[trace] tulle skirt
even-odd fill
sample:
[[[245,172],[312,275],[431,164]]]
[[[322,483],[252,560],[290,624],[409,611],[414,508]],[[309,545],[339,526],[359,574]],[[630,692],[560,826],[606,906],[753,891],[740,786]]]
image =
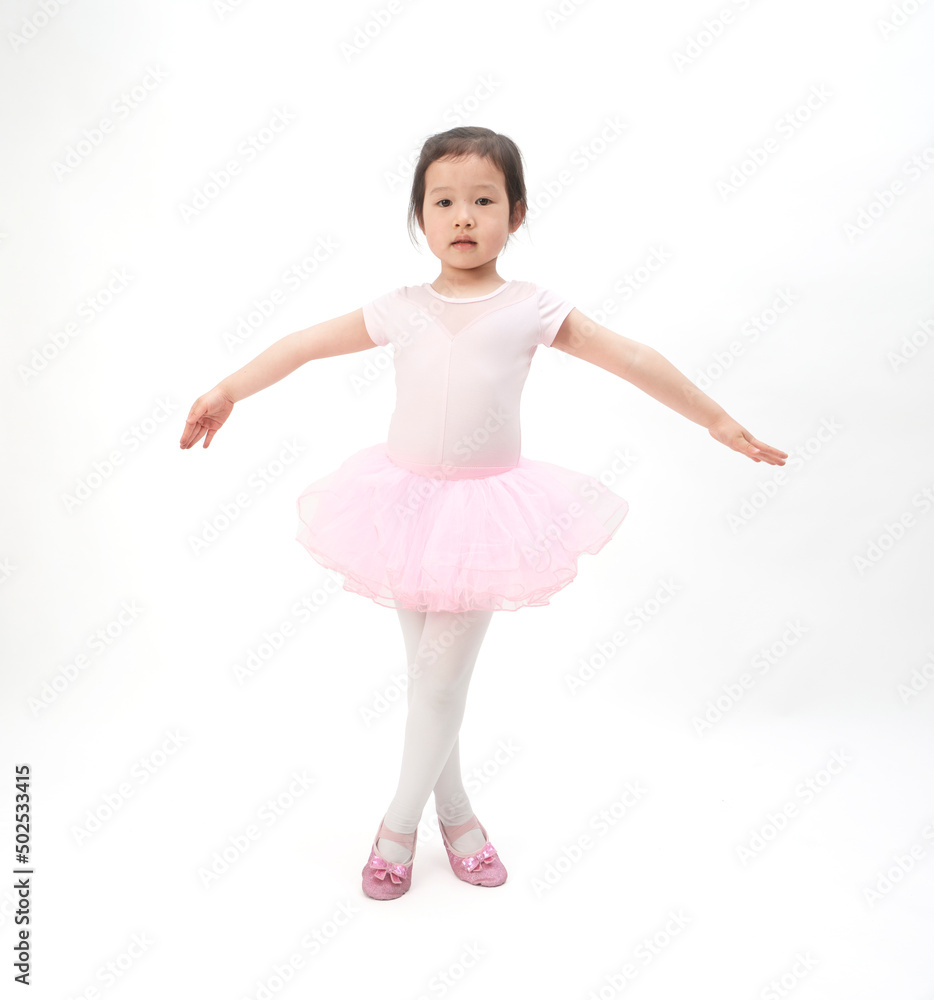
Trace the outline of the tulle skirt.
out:
[[[415,473],[390,460],[384,442],[355,452],[334,471],[306,487],[298,498],[298,540],[318,563],[344,576],[343,589],[365,596],[385,607],[424,611],[509,610],[549,604],[549,597],[575,579],[579,554],[596,553],[607,543],[628,513],[628,503],[591,476],[550,463],[521,457],[513,469],[480,478],[437,478]]]

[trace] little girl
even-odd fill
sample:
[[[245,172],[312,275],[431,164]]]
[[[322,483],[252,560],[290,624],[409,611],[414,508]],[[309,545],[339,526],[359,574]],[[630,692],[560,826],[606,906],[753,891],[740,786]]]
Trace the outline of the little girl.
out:
[[[375,899],[398,898],[410,888],[419,820],[432,790],[446,853],[456,877],[475,886],[503,884],[507,871],[472,809],[462,782],[458,740],[471,673],[494,611],[544,605],[576,576],[579,554],[600,552],[628,513],[628,503],[589,475],[520,455],[520,396],[537,346],[553,347],[612,372],[708,430],[712,438],[757,462],[782,465],[787,454],[756,439],[653,349],[598,325],[556,294],[530,281],[502,279],[496,261],[528,210],[521,155],[513,140],[484,127],[458,127],[430,137],[423,145],[413,178],[408,223],[416,220],[442,270],[434,282],[396,288],[352,312],[286,336],[193,402],[179,445],[187,450],[203,437],[207,447],[238,401],[274,383],[310,360],[392,345],[397,397],[386,440],[350,455],[337,470],[309,485],[298,498],[298,539],[317,562],[343,575],[343,588],[397,611],[408,659],[408,708],[399,782],[374,838],[363,874],[363,891]]]

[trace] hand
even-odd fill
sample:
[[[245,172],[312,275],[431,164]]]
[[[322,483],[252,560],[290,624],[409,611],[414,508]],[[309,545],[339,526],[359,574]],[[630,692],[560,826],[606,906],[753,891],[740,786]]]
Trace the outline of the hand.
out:
[[[213,437],[232,411],[234,403],[219,385],[198,398],[192,406],[187,418],[184,431],[180,440],[180,447],[185,450],[191,447],[207,433],[203,447],[207,449]]]
[[[732,418],[726,417],[713,423],[708,429],[709,434],[721,443],[743,454],[757,462],[764,461],[769,464],[776,465],[784,465],[788,454],[764,443],[755,438]]]

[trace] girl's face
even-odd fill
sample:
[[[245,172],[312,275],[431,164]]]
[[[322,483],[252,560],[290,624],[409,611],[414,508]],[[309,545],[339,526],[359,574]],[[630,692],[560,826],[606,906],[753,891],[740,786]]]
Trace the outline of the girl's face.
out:
[[[502,171],[485,158],[471,155],[458,161],[443,159],[433,161],[426,170],[422,229],[432,252],[443,264],[458,268],[473,269],[495,260],[503,249],[508,235],[521,225],[521,219],[509,225],[509,205]],[[460,237],[468,237],[474,243],[464,245],[455,243]]]

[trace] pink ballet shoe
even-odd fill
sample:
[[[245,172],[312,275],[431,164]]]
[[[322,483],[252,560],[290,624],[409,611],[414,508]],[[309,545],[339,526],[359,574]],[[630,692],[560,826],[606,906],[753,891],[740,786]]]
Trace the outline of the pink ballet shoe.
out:
[[[389,862],[377,852],[377,842],[382,838],[410,846],[399,838],[409,836],[390,830],[382,820],[380,826],[374,839],[368,861],[362,872],[363,879],[362,883],[363,891],[372,899],[392,899],[397,898],[407,892],[411,885],[412,868],[414,863],[417,837],[417,829],[411,846],[412,856],[405,864]]]
[[[507,872],[492,844],[488,840],[486,830],[475,816],[465,823],[446,829],[438,816],[438,822],[444,844],[452,869],[459,879],[474,885],[491,886],[501,885],[507,879]],[[468,831],[478,828],[486,841],[480,850],[470,854],[455,851],[451,844]]]

